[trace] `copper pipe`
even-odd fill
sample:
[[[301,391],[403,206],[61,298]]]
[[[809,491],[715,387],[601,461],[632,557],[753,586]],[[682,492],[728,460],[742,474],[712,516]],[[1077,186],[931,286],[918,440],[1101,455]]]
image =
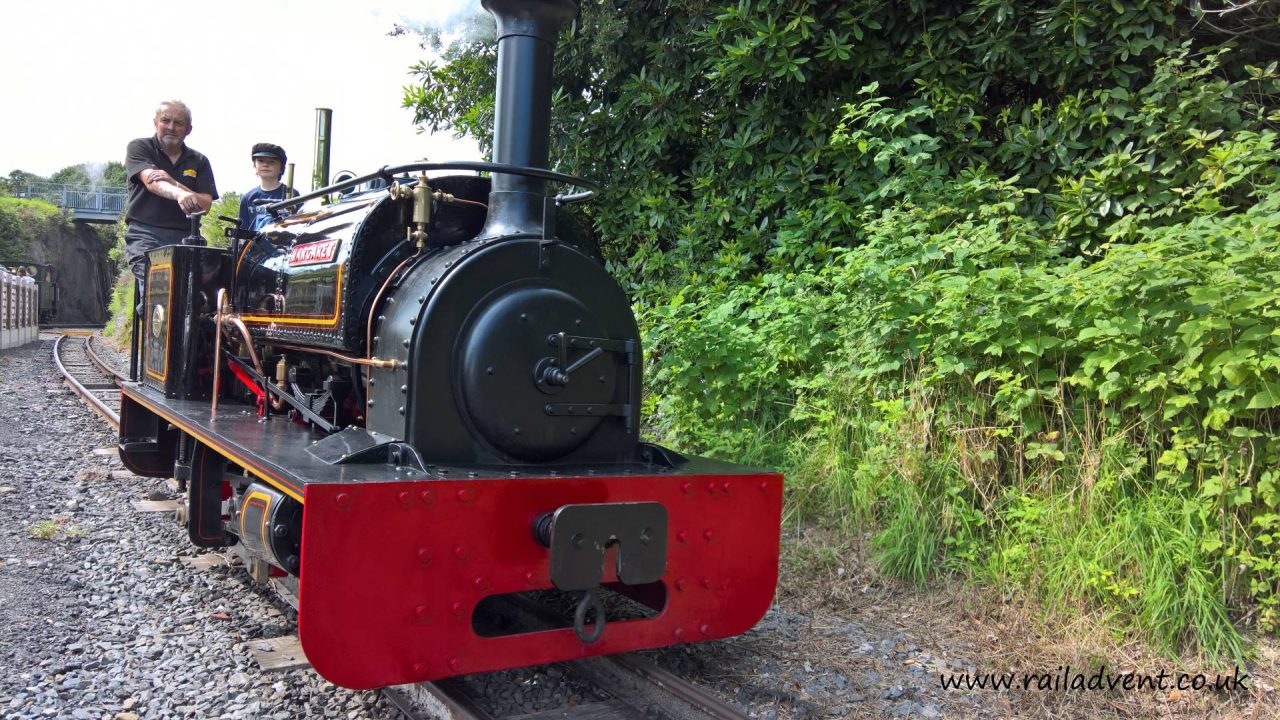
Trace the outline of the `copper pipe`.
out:
[[[258,375],[263,375],[261,364],[253,345],[252,338],[247,328],[237,313],[223,311],[225,304],[225,291],[220,289],[218,294],[219,310],[215,316],[219,331],[219,340],[227,324],[231,324],[239,331],[241,338],[244,342],[253,365]]]
[[[378,311],[378,305],[383,299],[383,293],[387,291],[387,287],[406,264],[411,260],[422,254],[422,250],[421,249],[405,259],[388,275],[383,284],[374,295],[374,301],[369,307],[369,321],[365,328],[365,352],[371,356],[374,352],[374,316]]]
[[[358,365],[369,367],[395,369],[401,365],[400,361],[392,359],[361,358],[345,355],[331,351],[313,347],[307,347],[288,344],[274,343],[274,347],[310,353],[323,354],[342,361]]]
[[[259,376],[264,376],[260,361],[254,348],[251,335],[238,314],[233,313],[229,313],[224,316],[224,322],[229,323],[239,330],[241,336],[245,344],[249,355],[255,369]]]
[[[235,274],[238,278],[240,272],[240,268],[246,256],[249,249],[254,242],[254,238],[249,238],[242,249],[235,265]]]
[[[488,208],[487,204],[480,202],[467,200],[459,198],[451,198],[441,201],[446,204],[451,205],[465,205],[478,207],[487,210]]]
[[[221,350],[222,328],[223,311],[226,303],[226,289],[219,288],[216,295],[215,306],[215,322],[216,328],[215,337],[214,360],[213,387],[211,407],[211,420],[216,419],[220,385]]]

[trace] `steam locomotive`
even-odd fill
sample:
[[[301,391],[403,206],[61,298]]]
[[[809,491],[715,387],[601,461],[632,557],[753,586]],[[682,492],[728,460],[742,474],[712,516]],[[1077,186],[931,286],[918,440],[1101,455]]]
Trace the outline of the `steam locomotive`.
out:
[[[576,0],[484,0],[499,29],[493,163],[418,163],[392,167],[265,208],[276,218],[254,236],[224,249],[182,244],[152,250],[135,329],[130,380],[122,389],[119,449],[124,464],[139,476],[176,477],[186,488],[184,519],[191,542],[200,547],[239,546],[255,578],[289,585],[297,591],[299,640],[314,669],[335,684],[360,689],[729,636],[751,628],[768,608],[776,585],[782,486],[779,474],[678,453],[640,440],[642,349],[632,306],[572,217],[572,205],[591,196],[592,182],[547,170],[553,50],[560,27],[576,13]],[[380,178],[389,188],[342,193]],[[553,184],[575,192],[548,194]]]

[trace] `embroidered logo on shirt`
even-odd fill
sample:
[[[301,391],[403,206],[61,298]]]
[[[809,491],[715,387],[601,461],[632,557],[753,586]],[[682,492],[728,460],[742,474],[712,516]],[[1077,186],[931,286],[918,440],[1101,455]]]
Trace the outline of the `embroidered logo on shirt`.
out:
[[[182,174],[188,177],[196,177],[198,172],[194,169],[185,169]]]

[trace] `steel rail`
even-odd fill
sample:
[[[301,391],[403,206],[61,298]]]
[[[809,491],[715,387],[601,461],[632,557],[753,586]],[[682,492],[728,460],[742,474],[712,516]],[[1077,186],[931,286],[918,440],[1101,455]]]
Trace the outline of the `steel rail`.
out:
[[[382,688],[378,692],[399,711],[412,720],[496,720],[493,716],[483,711],[447,680],[436,682],[427,682]]]
[[[638,656],[625,654],[621,655],[608,656],[604,659],[626,672],[659,689],[672,698],[688,706],[696,714],[701,714],[716,720],[746,720],[750,716],[701,687],[664,669],[641,660]],[[671,713],[671,709],[658,703],[665,710]]]
[[[633,655],[590,657],[555,665],[602,690],[609,696],[608,700],[585,702],[579,705],[547,710],[527,715],[520,711],[515,715],[495,715],[488,713],[466,695],[457,678],[386,688],[379,691],[388,701],[412,720],[514,720],[528,718],[567,720],[635,720],[658,717],[674,720],[748,720],[750,716],[719,698],[709,691]]]
[[[117,412],[112,410],[79,381],[63,362],[62,357],[62,343],[69,335],[59,335],[53,346],[53,359],[66,384],[112,426],[114,430],[119,430],[119,416]]]
[[[574,707],[555,711],[556,717],[565,720],[580,718],[594,720],[633,720],[637,718],[661,717],[671,720],[747,720],[750,716],[703,688],[656,666],[633,652],[615,655],[603,655],[556,663],[560,667],[606,692],[612,699],[608,701],[590,702]],[[525,598],[515,599],[507,598],[502,606],[503,611],[515,620],[517,626],[529,631],[558,626],[563,619],[550,608]],[[445,680],[445,691],[451,689]]]
[[[96,336],[90,335],[87,339],[85,345],[86,354],[90,360],[98,367],[100,371],[109,376],[118,384],[127,380],[127,376],[121,372],[112,367],[99,356],[94,348],[93,342]]]

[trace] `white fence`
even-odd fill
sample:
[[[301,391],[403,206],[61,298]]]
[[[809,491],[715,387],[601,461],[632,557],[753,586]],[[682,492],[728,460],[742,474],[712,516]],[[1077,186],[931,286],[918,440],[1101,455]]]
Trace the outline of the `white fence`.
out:
[[[13,348],[38,340],[38,322],[39,306],[37,285],[34,278],[16,275],[0,268],[0,349]]]

